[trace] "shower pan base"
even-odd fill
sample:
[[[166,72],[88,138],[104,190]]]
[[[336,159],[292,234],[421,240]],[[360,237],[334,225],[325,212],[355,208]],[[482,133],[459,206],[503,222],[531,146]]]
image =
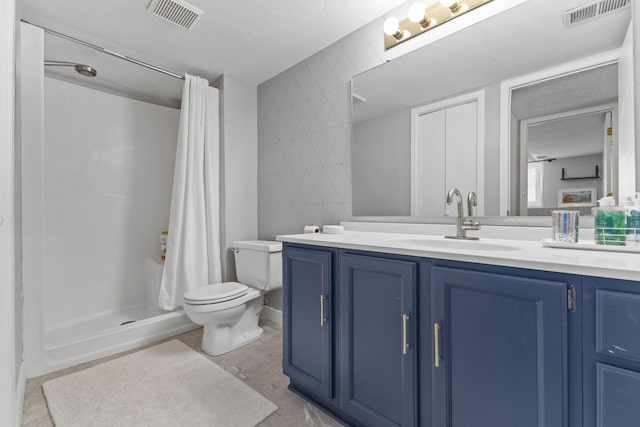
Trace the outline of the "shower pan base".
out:
[[[177,309],[171,312],[164,311],[154,306],[148,305],[134,307],[120,311],[108,313],[77,321],[45,332],[44,355],[44,366],[30,367],[30,376],[40,375],[121,352],[165,338],[183,333],[200,327],[192,323],[182,309]]]

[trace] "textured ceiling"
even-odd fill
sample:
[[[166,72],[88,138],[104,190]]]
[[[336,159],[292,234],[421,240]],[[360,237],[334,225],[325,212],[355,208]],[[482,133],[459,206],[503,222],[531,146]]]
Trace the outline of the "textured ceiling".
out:
[[[512,112],[518,120],[522,120],[602,104],[616,100],[618,92],[618,67],[616,63],[606,66],[572,74],[514,90],[512,94]]]

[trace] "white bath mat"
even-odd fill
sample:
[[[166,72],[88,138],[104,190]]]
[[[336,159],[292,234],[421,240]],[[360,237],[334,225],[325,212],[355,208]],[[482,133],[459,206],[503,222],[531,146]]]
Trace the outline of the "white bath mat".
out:
[[[43,388],[51,415],[57,427],[108,427],[176,426],[239,427],[255,426],[276,410],[277,406],[244,383],[208,359],[176,339],[72,374],[43,383]]]

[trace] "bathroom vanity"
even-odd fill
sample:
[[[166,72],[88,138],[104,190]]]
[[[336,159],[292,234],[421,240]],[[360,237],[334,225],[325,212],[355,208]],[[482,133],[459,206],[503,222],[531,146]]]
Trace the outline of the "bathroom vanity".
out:
[[[290,377],[290,388],[352,426],[519,426],[596,426],[609,427],[638,425],[640,418],[640,255],[542,248],[539,242],[484,239],[476,242],[448,240],[438,236],[349,231],[342,235],[296,235],[279,237],[283,242],[284,373]]]

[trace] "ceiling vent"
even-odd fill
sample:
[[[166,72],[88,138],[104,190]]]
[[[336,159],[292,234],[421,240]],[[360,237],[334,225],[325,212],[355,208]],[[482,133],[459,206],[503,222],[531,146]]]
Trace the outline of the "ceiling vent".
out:
[[[190,31],[201,17],[204,12],[193,6],[181,0],[153,0],[149,7],[153,14],[163,19]]]
[[[566,12],[564,15],[564,21],[565,25],[569,26],[584,22],[602,15],[630,6],[632,0],[597,0]]]

